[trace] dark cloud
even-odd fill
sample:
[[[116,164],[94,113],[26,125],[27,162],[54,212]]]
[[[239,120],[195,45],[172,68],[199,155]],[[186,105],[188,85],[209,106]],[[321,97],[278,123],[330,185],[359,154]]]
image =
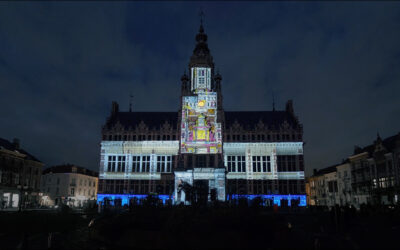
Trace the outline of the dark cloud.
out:
[[[196,3],[175,2],[171,3],[109,3],[73,2],[32,4],[24,3],[0,3],[0,106],[0,136],[9,139],[20,137],[23,147],[49,165],[70,162],[97,170],[99,158],[100,129],[109,113],[111,100],[118,100],[122,109],[128,109],[129,93],[134,94],[134,109],[144,111],[177,111],[179,100],[180,76],[186,68],[194,46],[194,39],[199,23],[198,12],[202,6],[206,14],[205,26],[214,60],[223,77],[224,107],[228,110],[271,110],[273,91],[278,109],[283,109],[287,99],[294,99],[295,110],[304,126],[307,172],[336,163],[351,153],[354,145],[370,144],[378,130],[383,137],[399,132],[400,52],[400,5],[396,3],[353,2],[299,3],[242,2]]]

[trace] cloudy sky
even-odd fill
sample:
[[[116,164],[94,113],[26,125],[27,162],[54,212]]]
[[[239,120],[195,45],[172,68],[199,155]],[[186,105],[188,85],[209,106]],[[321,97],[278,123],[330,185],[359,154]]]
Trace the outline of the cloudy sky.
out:
[[[295,111],[304,127],[306,169],[308,174],[315,168],[330,166],[351,154],[355,145],[365,146],[374,140],[378,131],[383,138],[400,132],[400,3],[352,2],[288,2],[284,3],[264,2],[228,2],[210,3],[202,2],[186,3],[180,1],[167,3],[111,2],[16,3],[0,2],[0,137],[11,140],[15,137],[20,138],[22,147],[50,166],[55,164],[72,163],[96,170],[99,162],[99,147],[101,127],[110,111],[112,100],[118,101],[122,110],[128,110],[130,91],[134,96],[134,111],[176,111],[179,103],[180,78],[187,65],[195,44],[194,38],[199,28],[199,12],[202,7],[205,13],[205,30],[209,38],[209,47],[223,79],[224,109],[229,110],[270,110],[274,91],[277,109],[284,109],[287,99],[293,99]]]

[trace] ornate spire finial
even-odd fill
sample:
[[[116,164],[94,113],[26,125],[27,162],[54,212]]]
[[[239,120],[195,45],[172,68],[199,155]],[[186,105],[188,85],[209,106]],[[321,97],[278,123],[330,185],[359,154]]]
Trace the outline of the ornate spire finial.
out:
[[[129,112],[132,112],[132,101],[133,97],[132,93],[130,93],[130,97],[129,108]]]
[[[200,18],[200,23],[202,27],[203,24],[203,20],[205,15],[202,9],[202,7],[199,14]]]

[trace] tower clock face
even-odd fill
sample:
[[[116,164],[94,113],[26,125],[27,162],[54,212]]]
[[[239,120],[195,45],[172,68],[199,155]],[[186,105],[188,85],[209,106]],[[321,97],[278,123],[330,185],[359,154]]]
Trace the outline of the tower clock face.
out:
[[[199,108],[200,107],[204,107],[205,105],[205,100],[200,100],[198,103]]]

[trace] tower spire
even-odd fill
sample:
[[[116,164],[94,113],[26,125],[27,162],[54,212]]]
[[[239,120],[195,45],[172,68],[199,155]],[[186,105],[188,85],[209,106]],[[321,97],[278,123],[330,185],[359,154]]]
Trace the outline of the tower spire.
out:
[[[209,67],[213,69],[214,69],[214,66],[213,59],[207,44],[207,36],[204,30],[203,24],[204,22],[204,17],[205,15],[202,9],[199,14],[200,20],[200,25],[199,30],[196,36],[195,37],[196,43],[195,48],[189,62],[189,69],[196,66],[197,67]]]
[[[200,18],[200,24],[202,27],[204,18],[205,15],[202,9],[202,7],[199,14]]]

